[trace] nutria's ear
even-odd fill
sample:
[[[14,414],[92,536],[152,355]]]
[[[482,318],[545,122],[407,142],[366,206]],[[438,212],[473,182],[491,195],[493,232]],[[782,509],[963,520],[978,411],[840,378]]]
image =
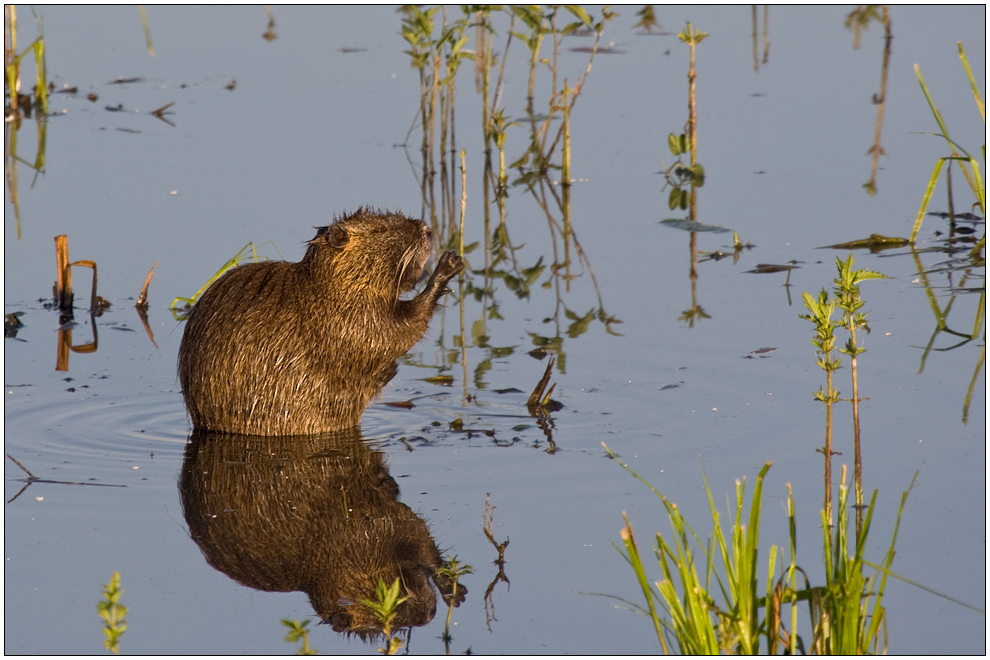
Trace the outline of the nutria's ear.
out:
[[[326,235],[327,241],[331,247],[338,248],[342,248],[347,242],[349,238],[346,230],[340,224],[334,224],[328,227]]]

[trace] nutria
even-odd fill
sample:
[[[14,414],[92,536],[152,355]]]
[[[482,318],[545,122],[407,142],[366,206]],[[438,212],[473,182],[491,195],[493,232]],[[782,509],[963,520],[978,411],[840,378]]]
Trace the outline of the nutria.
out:
[[[302,435],[334,431],[356,426],[365,407],[395,373],[394,362],[422,338],[449,280],[463,269],[462,259],[452,251],[443,253],[422,292],[410,299],[399,298],[422,278],[427,261],[433,252],[431,231],[425,223],[396,214],[361,209],[318,230],[301,262],[256,262],[230,270],[207,289],[189,316],[179,352],[179,378],[188,411],[195,429],[259,435]]]
[[[362,601],[375,599],[379,579],[389,586],[399,577],[400,595],[406,599],[397,609],[392,629],[424,625],[434,618],[440,595],[446,605],[457,607],[466,599],[467,587],[455,584],[441,569],[443,560],[425,521],[399,499],[399,486],[390,475],[384,452],[371,447],[357,427],[334,433],[303,436],[259,436],[193,431],[186,449],[178,486],[188,532],[210,565],[249,588],[277,592],[301,591],[307,594],[317,615],[337,631],[372,639],[382,634],[383,622]]]

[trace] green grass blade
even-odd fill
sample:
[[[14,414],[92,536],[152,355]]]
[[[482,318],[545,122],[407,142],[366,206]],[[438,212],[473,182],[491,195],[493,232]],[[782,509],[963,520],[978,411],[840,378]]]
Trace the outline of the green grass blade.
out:
[[[919,66],[915,63],[914,69],[919,80],[919,82],[927,100],[931,110],[940,128],[943,137],[947,140],[949,140],[949,133],[943,121],[939,112],[936,107],[923,78]]]
[[[647,602],[650,617],[653,623],[664,653],[669,654],[661,625],[653,604],[653,594],[646,577],[645,572],[634,538],[632,529],[625,512],[623,512],[624,526],[621,535],[628,554],[627,558],[632,566]]]
[[[982,118],[985,124],[985,107],[978,88],[974,78],[963,48],[962,42],[957,42],[957,46],[959,51],[959,55],[968,77],[974,97],[981,114]]]
[[[921,227],[925,213],[927,210],[930,199],[935,186],[938,180],[942,166],[946,162],[946,158],[940,158],[937,162],[923,197],[922,202],[909,239],[909,242],[914,245],[916,237]]]

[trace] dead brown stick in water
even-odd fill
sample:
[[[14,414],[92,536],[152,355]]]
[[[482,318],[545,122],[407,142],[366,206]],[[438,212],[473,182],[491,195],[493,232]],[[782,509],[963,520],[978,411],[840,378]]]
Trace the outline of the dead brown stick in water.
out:
[[[69,263],[67,235],[55,236],[57,271],[57,279],[53,289],[53,295],[56,304],[61,311],[71,313],[74,295],[72,290],[71,273],[71,266],[84,266],[93,269],[93,279],[91,295],[90,311],[97,311],[97,269],[96,262],[92,260],[82,260]]]
[[[71,310],[72,306],[72,299],[71,270],[69,264],[67,241],[67,235],[60,235],[55,237],[57,269],[57,278],[53,292],[53,296],[56,304],[60,310]]]
[[[148,305],[147,298],[147,294],[150,282],[154,271],[159,262],[156,262],[151,268],[145,281],[141,292],[135,306],[144,327],[152,343],[157,348],[159,347],[155,341],[148,319],[147,314]]]
[[[87,486],[120,487],[126,487],[126,485],[120,484],[107,484],[91,482],[74,482],[54,480],[42,479],[35,476],[23,465],[9,454],[5,455],[27,474],[29,478],[17,480],[26,482],[24,487],[13,497],[6,503],[10,503],[15,500],[33,483],[40,483]]]
[[[155,117],[159,119],[173,127],[176,125],[164,116],[164,112],[176,103],[172,102],[166,105],[159,108],[151,112],[150,114]]]
[[[140,294],[135,306],[140,309],[148,310],[147,296],[148,290],[153,273],[159,262],[156,262],[151,268],[147,276]]]

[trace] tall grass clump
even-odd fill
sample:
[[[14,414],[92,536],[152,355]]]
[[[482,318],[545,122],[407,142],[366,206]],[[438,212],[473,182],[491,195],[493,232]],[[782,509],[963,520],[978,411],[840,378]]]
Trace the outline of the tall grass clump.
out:
[[[686,654],[854,654],[887,652],[886,613],[882,599],[893,560],[898,527],[911,486],[902,496],[891,544],[879,565],[868,562],[863,555],[876,502],[874,491],[859,540],[854,539],[849,529],[845,467],[839,487],[838,524],[829,526],[822,510],[823,556],[826,577],[824,586],[812,587],[806,572],[797,564],[797,538],[793,493],[788,483],[787,513],[789,525],[788,554],[785,562],[784,548],[772,545],[767,552],[765,582],[759,578],[759,527],[762,510],[763,481],[772,463],[765,464],[758,475],[747,512],[745,500],[745,480],[737,481],[734,520],[726,535],[706,478],[705,483],[712,522],[712,533],[707,542],[701,540],[683,517],[677,507],[626,464],[619,464],[661,498],[671,526],[671,534],[656,533],[653,551],[662,577],[651,581],[642,551],[626,514],[621,534],[624,550],[620,552],[632,568],[646,602],[646,608],[630,603],[651,620],[662,651]],[[811,614],[808,628],[799,633],[799,603]],[[866,566],[876,569],[868,578],[862,574]],[[606,446],[608,453],[618,462],[614,453]]]

